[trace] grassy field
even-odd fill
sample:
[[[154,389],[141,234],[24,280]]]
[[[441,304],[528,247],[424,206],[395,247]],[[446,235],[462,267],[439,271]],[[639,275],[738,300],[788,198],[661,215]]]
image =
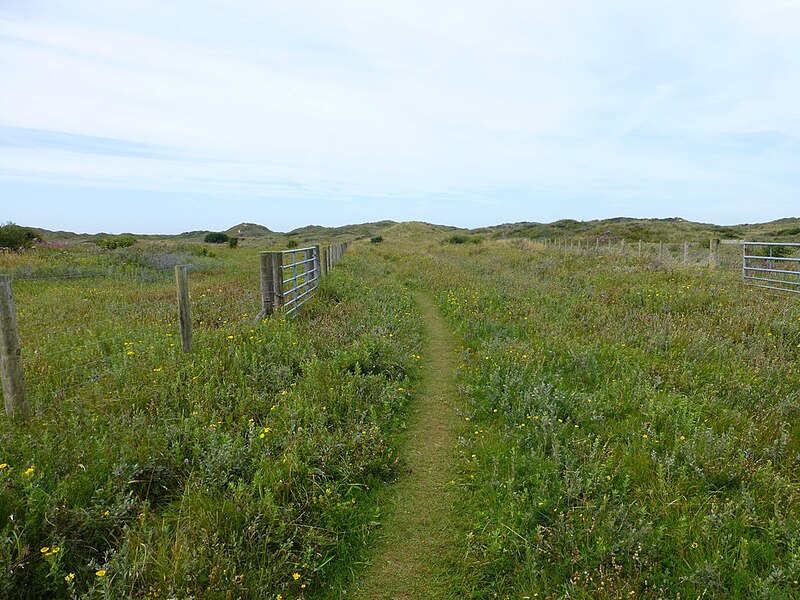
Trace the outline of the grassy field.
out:
[[[336,598],[355,579],[381,520],[378,501],[396,477],[409,477],[400,451],[409,403],[416,402],[424,332],[410,288],[433,297],[460,347],[458,385],[463,397],[451,517],[457,550],[436,578],[451,598],[800,598],[800,308],[797,299],[742,287],[735,269],[679,265],[647,257],[582,254],[551,249],[526,239],[477,240],[473,243],[444,243],[453,232],[419,223],[383,227],[383,243],[356,242],[325,282],[319,296],[294,322],[275,318],[256,324],[258,281],[256,247],[204,251],[201,245],[149,242],[113,252],[63,248],[0,257],[0,272],[13,272],[28,383],[35,416],[27,425],[0,418],[0,594],[6,597]],[[196,264],[191,283],[196,350],[189,355],[179,352],[171,267],[181,261]]]
[[[145,245],[130,256],[84,249],[64,249],[4,258],[4,270],[18,273],[14,288],[34,419],[26,424],[0,419],[0,595],[9,598],[231,597],[276,598],[320,597],[340,579],[374,527],[374,487],[395,477],[400,464],[392,441],[403,425],[405,405],[418,368],[414,357],[421,341],[413,305],[383,269],[355,257],[330,273],[317,300],[294,322],[275,318],[254,325],[252,317],[258,310],[258,258],[254,251],[224,249],[192,257],[190,250]],[[188,355],[180,352],[172,275],[170,257],[199,265],[191,275],[195,351]]]
[[[451,565],[452,588],[461,597],[488,598],[689,598],[790,598],[800,596],[800,480],[800,443],[797,416],[800,411],[800,305],[794,297],[772,296],[740,285],[737,272],[681,267],[633,257],[595,257],[547,249],[523,240],[461,245],[413,244],[408,237],[381,245],[381,252],[435,294],[463,342],[461,384],[469,406],[461,446],[461,495],[453,514],[465,527],[464,550]]]

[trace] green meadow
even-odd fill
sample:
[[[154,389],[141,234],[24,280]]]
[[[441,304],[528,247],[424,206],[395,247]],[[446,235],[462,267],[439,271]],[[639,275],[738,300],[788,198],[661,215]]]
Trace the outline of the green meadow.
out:
[[[356,240],[294,320],[277,314],[255,323],[260,306],[258,251],[280,248],[285,240],[247,240],[237,248],[214,248],[189,240],[140,240],[133,247],[107,250],[77,243],[0,256],[0,272],[13,274],[31,420],[0,419],[0,596],[11,598],[349,598],[391,518],[386,508],[396,482],[417,476],[406,464],[414,447],[414,410],[426,402],[422,378],[428,334],[417,298],[428,295],[452,335],[457,397],[452,399],[453,440],[447,439],[454,469],[441,525],[451,542],[432,570],[432,598],[795,598],[800,589],[800,300],[743,286],[736,267],[683,264],[654,255],[578,252],[555,248],[524,238],[470,234],[456,241],[451,229],[419,224],[380,224],[380,243]],[[194,350],[181,352],[173,266],[189,263]]]

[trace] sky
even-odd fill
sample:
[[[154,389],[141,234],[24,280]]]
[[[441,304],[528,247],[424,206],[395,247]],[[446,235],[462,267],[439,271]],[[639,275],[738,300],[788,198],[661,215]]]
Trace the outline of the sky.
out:
[[[604,0],[403,0],[397,3],[360,0],[169,0],[0,0],[0,221],[57,230],[154,233],[225,229],[240,222],[255,222],[280,232],[311,224],[331,226],[388,219],[474,227],[521,221],[585,220],[621,216],[687,219],[720,224],[759,222],[800,215],[800,0]]]

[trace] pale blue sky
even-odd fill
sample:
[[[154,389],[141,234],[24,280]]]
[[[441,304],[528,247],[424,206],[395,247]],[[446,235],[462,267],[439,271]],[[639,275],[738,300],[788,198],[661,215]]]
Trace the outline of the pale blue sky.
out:
[[[75,231],[162,233],[225,228],[245,220],[283,231],[308,224],[335,225],[384,219],[417,220],[471,227],[516,221],[671,216],[722,224],[765,221],[800,213],[800,0],[617,1],[467,0],[380,2],[356,0],[274,2],[267,0],[186,1],[121,0],[0,0],[0,221]]]

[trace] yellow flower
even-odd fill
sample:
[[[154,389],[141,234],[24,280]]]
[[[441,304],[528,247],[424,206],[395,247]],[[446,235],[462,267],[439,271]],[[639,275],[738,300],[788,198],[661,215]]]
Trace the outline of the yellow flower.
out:
[[[72,582],[74,579],[75,578],[75,574],[71,572],[63,578],[68,583]]]
[[[103,577],[106,575],[107,571],[104,569],[99,569],[101,570],[97,570],[95,574],[98,577]]]
[[[40,550],[41,553],[44,554],[48,552],[49,552],[50,548],[48,547],[42,547]]]
[[[35,465],[31,465],[24,473],[24,475],[32,475],[35,470]]]
[[[0,463],[0,470],[3,469],[4,469],[8,466],[7,463]]]
[[[296,581],[300,579],[301,577],[302,576],[298,573],[296,572],[292,574],[293,579]]]

